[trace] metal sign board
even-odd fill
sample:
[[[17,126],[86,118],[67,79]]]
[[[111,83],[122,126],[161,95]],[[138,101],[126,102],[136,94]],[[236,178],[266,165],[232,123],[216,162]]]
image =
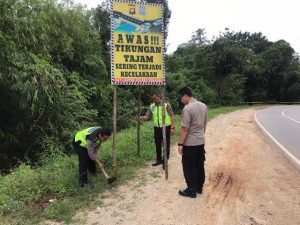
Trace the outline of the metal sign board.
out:
[[[165,85],[164,50],[163,6],[159,4],[141,3],[126,1],[116,0],[111,3],[111,83],[114,85]]]

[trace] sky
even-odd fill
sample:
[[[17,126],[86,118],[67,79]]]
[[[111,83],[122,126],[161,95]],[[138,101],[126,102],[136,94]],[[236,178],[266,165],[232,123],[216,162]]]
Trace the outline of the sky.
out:
[[[167,53],[171,53],[175,51],[179,45],[190,40],[193,32],[200,28],[205,28],[207,37],[210,39],[214,36],[218,36],[226,27],[233,31],[261,32],[268,40],[274,42],[283,39],[289,43],[297,53],[300,53],[300,0],[183,0],[169,0],[169,6],[172,12],[169,28],[169,32],[167,40],[168,49]],[[104,0],[76,0],[74,1],[87,6],[88,8],[95,7]]]

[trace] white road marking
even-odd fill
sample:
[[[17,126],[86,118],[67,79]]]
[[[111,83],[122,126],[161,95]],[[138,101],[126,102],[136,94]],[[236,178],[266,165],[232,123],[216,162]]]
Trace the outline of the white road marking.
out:
[[[300,170],[300,160],[299,160],[288,150],[281,144],[280,145],[279,141],[266,130],[258,120],[257,117],[257,113],[259,112],[256,112],[255,115],[255,119],[258,126],[262,129],[265,134],[269,136],[274,143],[283,151],[287,154],[290,159],[293,160],[293,161],[296,165],[299,170]]]
[[[287,111],[291,109],[289,108],[286,109],[282,111],[282,116],[287,118],[299,124],[300,124],[300,121],[297,120],[285,114],[286,110]]]

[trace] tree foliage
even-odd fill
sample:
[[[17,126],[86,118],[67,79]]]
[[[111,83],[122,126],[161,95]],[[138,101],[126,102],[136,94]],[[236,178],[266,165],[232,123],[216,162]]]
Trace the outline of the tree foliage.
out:
[[[80,127],[95,124],[95,122],[104,123],[106,119],[98,116],[102,109],[111,107],[107,101],[104,108],[98,98],[103,99],[110,95],[109,87],[108,63],[102,53],[104,51],[99,44],[99,30],[95,27],[96,15],[93,10],[86,10],[79,5],[72,4],[72,2],[51,0],[47,1],[35,0],[14,1],[8,0],[2,0],[0,10],[0,44],[1,48],[0,59],[0,99],[1,103],[0,110],[1,168],[8,168],[21,160],[28,159],[35,159],[44,149],[44,145],[49,139],[62,145],[69,151],[74,131]]]
[[[227,105],[247,101],[299,101],[300,93],[299,87],[300,83],[299,71],[300,65],[299,58],[292,47],[286,41],[282,40],[275,42],[268,41],[267,38],[260,33],[238,32],[230,31],[227,27],[221,35],[209,41],[205,34],[205,29],[199,28],[192,36],[190,41],[180,45],[174,53],[166,58],[166,65],[167,71],[172,72],[168,76],[181,81],[180,85],[188,85],[197,92],[201,93],[198,97],[209,104]],[[199,86],[199,82],[206,85]]]

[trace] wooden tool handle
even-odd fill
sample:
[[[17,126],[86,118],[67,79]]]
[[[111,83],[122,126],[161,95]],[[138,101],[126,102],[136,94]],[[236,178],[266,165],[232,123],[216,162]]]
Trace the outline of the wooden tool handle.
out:
[[[110,178],[108,174],[106,172],[104,168],[103,167],[102,171],[106,179],[109,179]]]

